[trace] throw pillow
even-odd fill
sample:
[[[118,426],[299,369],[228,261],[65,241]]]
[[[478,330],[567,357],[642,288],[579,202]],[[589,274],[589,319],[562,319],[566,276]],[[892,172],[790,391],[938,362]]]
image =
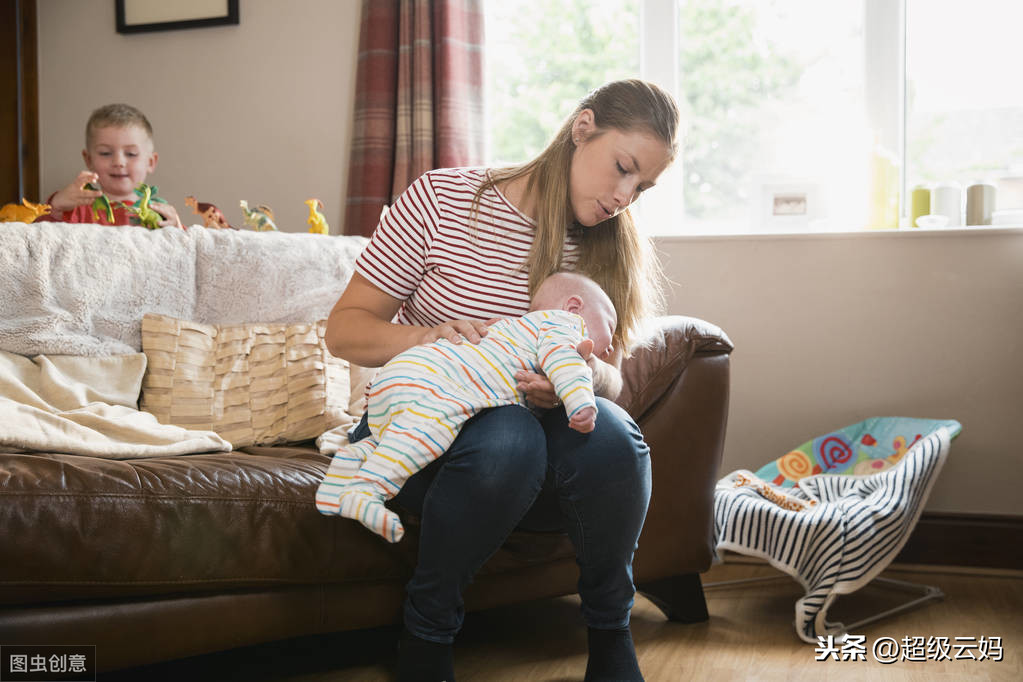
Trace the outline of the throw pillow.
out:
[[[148,313],[142,320],[142,348],[149,362],[143,381],[140,408],[155,415],[160,422],[192,429],[213,430],[236,448],[252,445],[268,445],[316,438],[326,430],[355,422],[360,415],[348,413],[352,396],[349,363],[329,354],[324,341],[326,322],[277,324],[209,325]]]

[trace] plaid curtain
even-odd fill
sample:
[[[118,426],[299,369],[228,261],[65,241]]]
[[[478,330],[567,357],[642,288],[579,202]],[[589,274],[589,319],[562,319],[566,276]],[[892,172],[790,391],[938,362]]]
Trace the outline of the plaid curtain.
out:
[[[384,205],[389,204],[421,174],[435,168],[475,165],[483,163],[483,0],[363,0],[357,75],[353,137],[349,173],[344,233],[369,236],[375,228]]]

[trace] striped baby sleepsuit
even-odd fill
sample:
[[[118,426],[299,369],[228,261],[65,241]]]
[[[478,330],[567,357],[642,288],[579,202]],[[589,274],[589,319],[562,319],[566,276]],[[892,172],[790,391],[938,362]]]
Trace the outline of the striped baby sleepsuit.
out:
[[[562,310],[545,310],[495,322],[479,344],[454,344],[444,339],[408,349],[388,362],[376,376],[367,392],[368,425],[372,435],[338,451],[316,493],[316,506],[321,513],[353,518],[391,542],[398,542],[405,532],[396,514],[385,507],[384,502],[394,496],[408,478],[442,455],[454,440],[465,422],[484,408],[525,403],[525,396],[516,387],[515,373],[522,370],[544,373],[554,386],[569,418],[583,407],[596,407],[590,369],[575,349],[586,333],[582,317]]]

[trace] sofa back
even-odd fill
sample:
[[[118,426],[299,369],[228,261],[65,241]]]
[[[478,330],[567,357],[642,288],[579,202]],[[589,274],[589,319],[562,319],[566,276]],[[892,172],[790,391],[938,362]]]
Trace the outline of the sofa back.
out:
[[[312,322],[326,317],[352,275],[355,259],[367,242],[364,237],[209,229],[194,225],[186,230],[167,228],[152,231],[130,226],[46,223],[7,223],[0,225],[0,331],[0,349],[28,356],[42,354],[103,355],[140,352],[142,315],[150,312],[207,324],[231,324],[253,322]]]

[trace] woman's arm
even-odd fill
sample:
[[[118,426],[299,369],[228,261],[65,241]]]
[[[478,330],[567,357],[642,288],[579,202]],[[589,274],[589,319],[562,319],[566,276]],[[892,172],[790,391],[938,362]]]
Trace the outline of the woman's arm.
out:
[[[396,355],[413,346],[430,342],[443,337],[460,344],[463,338],[477,344],[487,332],[486,322],[459,320],[447,322],[432,328],[391,323],[402,302],[381,290],[360,274],[356,272],[328,317],[325,341],[329,351],[336,356],[366,367],[381,366]]]

